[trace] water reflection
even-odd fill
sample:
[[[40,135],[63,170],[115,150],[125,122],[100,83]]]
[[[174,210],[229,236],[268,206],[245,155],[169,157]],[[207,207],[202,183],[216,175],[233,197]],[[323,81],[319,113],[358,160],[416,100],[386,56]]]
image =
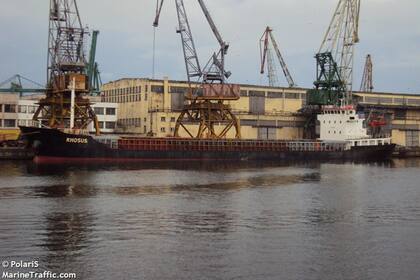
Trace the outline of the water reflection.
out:
[[[88,166],[37,166],[0,163],[0,166],[11,170],[9,175],[4,169],[0,171],[0,260],[4,255],[28,259],[37,256],[46,268],[63,271],[76,271],[81,279],[281,279],[355,279],[384,278],[399,270],[403,279],[414,279],[420,272],[418,265],[420,218],[418,175],[419,160],[398,161],[394,162],[358,163],[303,163],[288,165],[273,163],[257,164],[253,163],[160,165]]]
[[[218,210],[220,211],[210,211],[198,212],[175,214],[171,214],[168,218],[172,220],[176,221],[176,228],[180,231],[184,232],[188,232],[188,234],[199,233],[227,233],[230,229],[234,221],[234,217],[227,212]]]

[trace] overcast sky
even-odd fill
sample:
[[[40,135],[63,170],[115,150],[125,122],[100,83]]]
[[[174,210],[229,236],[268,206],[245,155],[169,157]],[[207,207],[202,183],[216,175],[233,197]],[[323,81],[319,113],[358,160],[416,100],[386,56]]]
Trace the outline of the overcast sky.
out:
[[[319,47],[338,0],[207,0],[207,5],[223,37],[231,45],[226,64],[228,69],[232,71],[231,82],[259,84],[267,84],[267,77],[259,75],[259,39],[267,25],[271,26],[293,78],[298,85],[304,87],[311,87],[315,76],[315,61],[313,57]],[[372,56],[374,65],[374,85],[376,91],[420,93],[420,4],[420,0],[362,0],[362,6],[360,28],[360,42],[356,47],[354,89],[359,89],[365,57],[369,52]],[[83,24],[100,31],[97,53],[97,59],[104,82],[126,77],[152,77],[152,61],[153,23],[156,0],[79,0],[78,2]],[[45,84],[46,76],[47,42],[49,0],[1,0],[0,19],[0,82],[17,73]],[[156,78],[167,76],[171,79],[185,79],[186,75],[179,35],[174,32],[177,25],[176,11],[173,0],[166,0],[157,34],[156,57]],[[192,0],[184,0],[201,63],[205,63],[218,46],[196,1]],[[281,85],[287,85],[284,77],[280,76]]]

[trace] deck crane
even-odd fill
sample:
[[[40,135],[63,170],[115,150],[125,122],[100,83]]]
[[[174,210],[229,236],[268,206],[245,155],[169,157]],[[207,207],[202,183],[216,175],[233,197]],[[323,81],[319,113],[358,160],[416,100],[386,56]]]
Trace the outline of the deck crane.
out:
[[[365,66],[361,84],[360,89],[360,91],[367,92],[372,92],[374,88],[373,83],[373,65],[372,61],[371,56],[369,53],[366,58]]]
[[[260,40],[261,67],[260,73],[264,75],[265,69],[265,65],[267,64],[269,83],[270,86],[279,86],[276,70],[272,53],[272,48],[274,48],[276,54],[279,62],[281,66],[286,79],[288,83],[289,87],[295,87],[296,85],[290,73],[283,57],[280,51],[277,43],[272,32],[273,30],[269,27],[267,27]]]
[[[189,88],[185,96],[189,102],[185,104],[175,126],[175,136],[179,138],[179,129],[184,129],[189,136],[193,138],[225,138],[232,127],[235,128],[235,138],[240,138],[240,129],[239,122],[232,112],[230,106],[222,103],[227,100],[235,100],[239,99],[240,93],[240,88],[236,85],[227,84],[226,80],[231,76],[231,72],[225,69],[225,59],[230,45],[224,40],[220,33],[203,0],[197,0],[215,37],[219,44],[219,50],[213,53],[204,68],[201,67],[195,45],[185,7],[183,0],[175,0],[178,19],[178,26],[177,33],[179,33],[181,38]],[[155,20],[153,25],[158,26],[163,1],[158,2]],[[196,136],[188,129],[187,124],[198,124],[198,128]],[[220,129],[215,129],[217,124]]]
[[[354,56],[354,45],[359,42],[358,30],[359,28],[360,0],[339,0],[339,2],[320,48],[315,57],[317,62],[317,79],[314,83],[316,89],[308,90],[308,105],[348,105],[352,103],[353,58]]]

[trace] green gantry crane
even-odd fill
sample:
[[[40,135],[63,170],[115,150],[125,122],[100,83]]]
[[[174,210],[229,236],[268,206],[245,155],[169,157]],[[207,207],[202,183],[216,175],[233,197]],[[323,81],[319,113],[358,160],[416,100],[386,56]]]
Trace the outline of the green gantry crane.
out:
[[[320,106],[327,105],[343,106],[352,104],[353,57],[354,57],[354,45],[359,42],[358,31],[359,26],[360,0],[339,0],[339,2],[331,22],[318,53],[315,56],[317,63],[317,78],[314,83],[315,87],[307,92],[308,105],[316,105]]]

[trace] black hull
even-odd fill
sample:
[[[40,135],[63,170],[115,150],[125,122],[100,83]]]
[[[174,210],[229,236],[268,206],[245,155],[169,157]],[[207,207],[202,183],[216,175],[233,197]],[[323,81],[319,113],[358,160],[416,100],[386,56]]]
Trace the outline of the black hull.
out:
[[[332,151],[259,151],[192,151],[187,149],[179,150],[158,151],[117,149],[113,149],[108,146],[97,141],[91,137],[84,135],[66,134],[58,130],[42,128],[21,127],[22,134],[28,141],[35,151],[35,161],[39,163],[52,163],[93,162],[97,163],[102,162],[107,162],[111,163],[137,161],[202,161],[217,160],[232,161],[253,160],[286,161],[327,160],[381,160],[388,159],[394,151],[395,145],[389,145],[358,147],[354,147],[350,150]]]

